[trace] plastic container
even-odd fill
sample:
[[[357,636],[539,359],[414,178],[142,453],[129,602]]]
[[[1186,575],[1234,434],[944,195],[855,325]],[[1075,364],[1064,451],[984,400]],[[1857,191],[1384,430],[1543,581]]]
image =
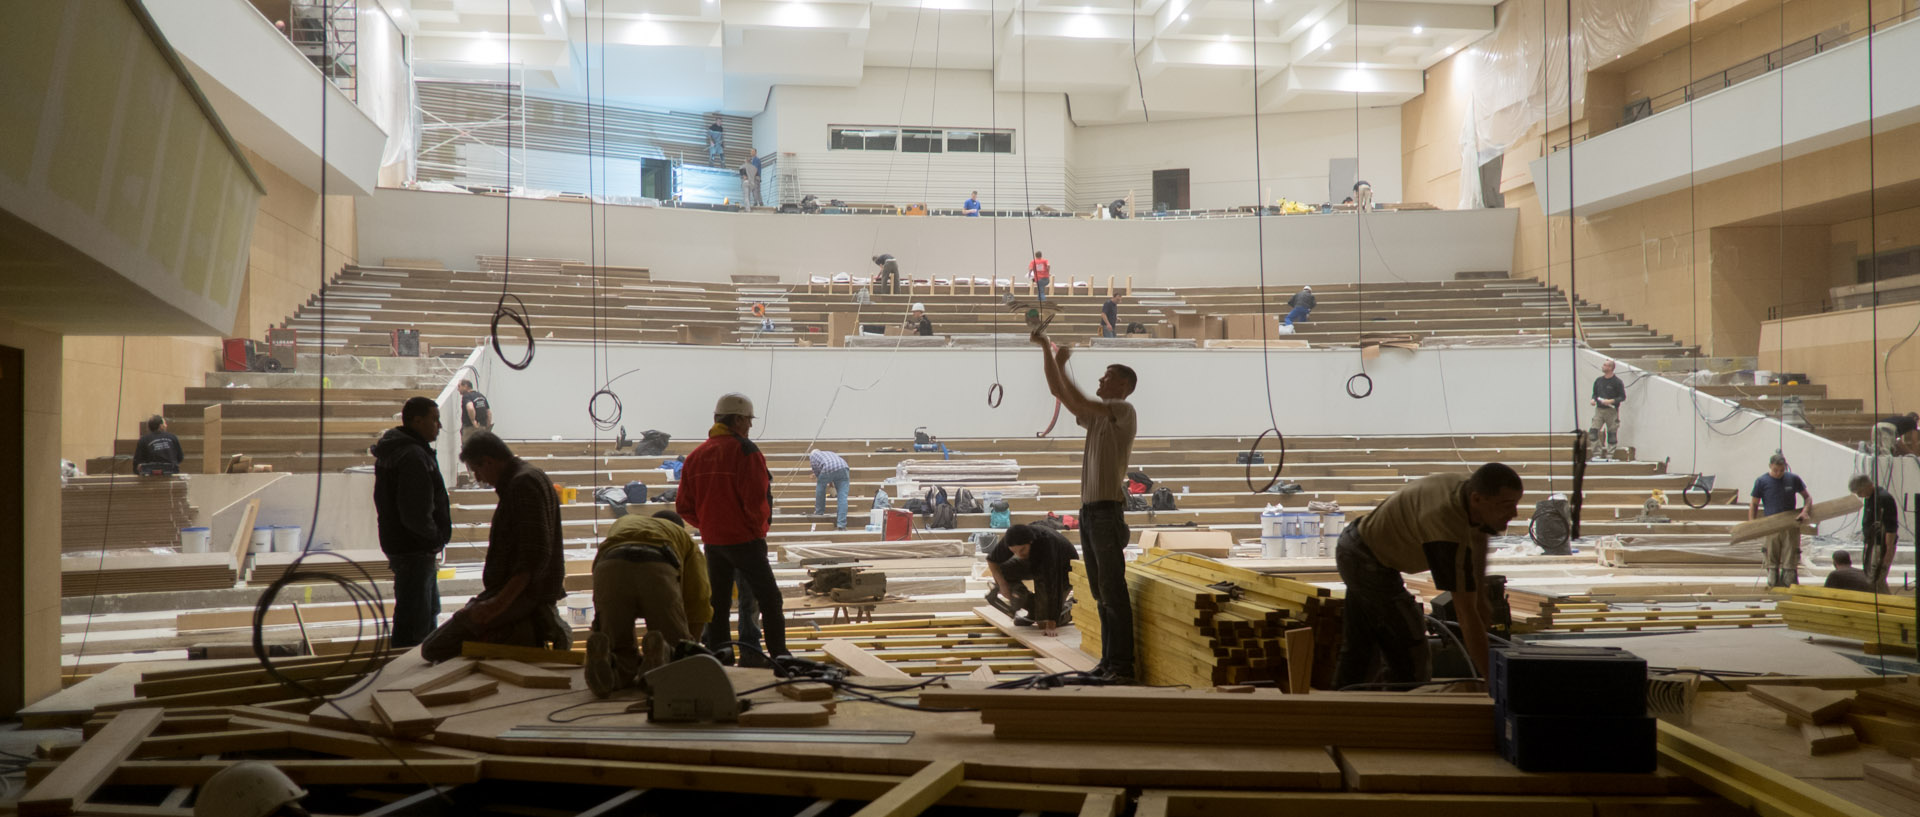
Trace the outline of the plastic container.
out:
[[[903,541],[911,538],[913,513],[904,509],[886,509],[882,537],[882,541]]]
[[[1306,512],[1285,512],[1282,524],[1285,556],[1293,558],[1304,558],[1318,555],[1320,531],[1319,514]]]
[[[277,553],[291,553],[300,551],[302,527],[295,525],[293,526],[275,526],[272,531],[271,550]]]
[[[253,554],[268,552],[272,549],[273,526],[255,526],[252,531],[248,553]]]
[[[189,527],[180,529],[180,545],[182,553],[205,553],[210,551],[211,535],[210,527]]]

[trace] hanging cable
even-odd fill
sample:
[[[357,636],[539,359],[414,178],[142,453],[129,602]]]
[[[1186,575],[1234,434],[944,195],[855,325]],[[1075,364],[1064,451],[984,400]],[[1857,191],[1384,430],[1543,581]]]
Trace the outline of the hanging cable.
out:
[[[987,270],[990,300],[998,296],[998,266],[999,202],[997,178],[999,151],[993,150],[990,154],[992,200],[995,206],[992,214],[990,258]],[[991,327],[993,381],[988,390],[986,401],[990,409],[998,409],[1004,398],[1004,388],[1000,381],[998,345],[998,309],[996,304],[989,303]],[[995,91],[997,87],[997,33],[990,14],[987,29],[990,48],[989,91],[990,132],[997,141],[997,118],[998,100]],[[983,149],[991,146],[983,141]]]
[[[1374,386],[1372,379],[1366,371],[1366,345],[1364,340],[1367,329],[1365,312],[1366,300],[1364,258],[1361,243],[1366,221],[1369,215],[1365,210],[1371,206],[1371,195],[1363,202],[1358,194],[1358,158],[1360,154],[1360,92],[1356,90],[1354,96],[1354,145],[1356,177],[1355,213],[1356,217],[1356,291],[1358,298],[1356,335],[1356,348],[1359,354],[1359,373],[1350,376],[1346,384],[1346,393],[1352,399],[1365,399],[1372,394]],[[1354,58],[1356,67],[1359,63],[1359,37],[1356,33],[1354,40]],[[1349,24],[1357,20],[1357,8],[1348,11]]]
[[[504,198],[503,257],[501,276],[501,293],[490,323],[490,338],[492,347],[501,361],[514,370],[524,370],[530,366],[535,354],[535,341],[524,301],[509,292],[510,269],[513,262],[511,247],[511,218],[514,194],[513,177],[513,153],[514,131],[512,88],[512,13],[510,5],[507,10],[505,44],[505,63],[508,74],[507,90],[509,95],[505,103],[506,134],[505,139],[506,194]],[[503,320],[517,325],[527,344],[524,356],[516,362],[507,357],[502,345],[501,326]],[[523,70],[520,92],[524,98],[525,90],[525,76]],[[511,298],[515,306],[508,306],[507,301]]]
[[[1144,122],[1150,123],[1151,119],[1144,93],[1144,85],[1138,57],[1139,49],[1137,39],[1138,18],[1140,10],[1140,0],[1135,0],[1133,7],[1130,11],[1130,59],[1134,69],[1136,84]],[[1257,48],[1257,30],[1252,44]]]
[[[1278,428],[1277,414],[1273,397],[1269,339],[1266,334],[1269,314],[1265,270],[1264,239],[1264,213],[1266,205],[1262,184],[1259,60],[1258,55],[1258,10],[1262,4],[1249,2],[1250,38],[1249,43],[1252,97],[1251,113],[1254,142],[1253,159],[1255,196],[1256,258],[1261,316],[1260,327],[1264,390],[1270,423],[1269,429],[1261,433],[1247,454],[1247,485],[1256,494],[1265,493],[1279,483],[1285,457],[1285,438]],[[1251,469],[1259,444],[1269,435],[1275,436],[1279,444],[1279,456],[1272,476],[1263,488],[1253,489]],[[1356,129],[1356,147],[1359,134]]]
[[[87,647],[99,595],[99,583],[95,582],[89,597],[87,615],[72,674],[77,680]],[[126,337],[121,336],[114,418],[112,428],[116,436],[123,420],[121,415],[126,375]],[[118,457],[109,457],[109,467],[106,497],[103,519],[112,519],[118,479]],[[112,529],[110,525],[102,525],[100,550],[95,569],[96,575],[103,570],[108,548],[108,540]],[[140,476],[137,471],[133,475],[136,479]],[[321,207],[323,218],[325,209]]]

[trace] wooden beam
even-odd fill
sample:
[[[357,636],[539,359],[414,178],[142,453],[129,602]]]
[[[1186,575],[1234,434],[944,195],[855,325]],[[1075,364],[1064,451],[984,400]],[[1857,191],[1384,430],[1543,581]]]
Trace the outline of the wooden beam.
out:
[[[1799,723],[1798,728],[1803,739],[1808,745],[1809,755],[1823,755],[1857,748],[1859,744],[1858,737],[1852,727],[1846,724],[1825,724]]]
[[[162,710],[155,708],[123,711],[104,729],[29,790],[18,802],[18,813],[24,817],[39,817],[71,814],[92,795],[158,726],[163,718]]]
[[[318,760],[273,760],[272,764],[299,785],[396,785],[464,783],[476,782],[481,778],[482,761],[478,759],[410,759],[404,763],[390,759]],[[116,785],[202,785],[215,774],[241,761],[183,761],[127,760],[109,770],[109,780]]]
[[[1763,518],[1739,524],[1732,528],[1730,542],[1737,543],[1760,538],[1772,534],[1790,530],[1799,530],[1801,525],[1796,512],[1784,511]],[[1816,503],[1807,509],[1809,522],[1816,523],[1829,519],[1862,511],[1862,500],[1851,495]]]
[[[212,404],[202,410],[202,474],[219,474],[225,472],[222,452],[222,421],[223,407],[219,404]],[[250,524],[245,527],[250,535]]]
[[[829,658],[847,668],[851,674],[874,678],[908,680],[912,677],[857,644],[847,640],[834,639],[826,642],[824,649]]]
[[[230,547],[236,578],[244,579],[243,571],[251,538],[251,533],[260,505],[260,499],[255,498],[248,501]]]
[[[1106,793],[1096,793],[1088,795],[1078,813],[1078,817],[1119,817],[1121,810],[1125,803],[1125,796]],[[1111,278],[1109,278],[1109,290],[1111,290]]]
[[[462,658],[448,661],[392,679],[383,681],[378,688],[383,691],[406,691],[418,694],[435,691],[462,680],[477,670],[479,662]]]
[[[1793,686],[1756,685],[1748,688],[1748,695],[1801,721],[1814,724],[1827,724],[1843,719],[1851,707],[1853,696],[1843,692]]]
[[[468,702],[492,695],[497,693],[499,684],[497,680],[489,677],[470,676],[458,682],[426,693],[414,692],[414,696],[423,706],[431,707]]]
[[[1288,674],[1288,692],[1294,694],[1306,694],[1310,689],[1313,670],[1314,635],[1311,628],[1301,627],[1286,631],[1283,637],[1285,645]]]
[[[1871,817],[1877,813],[1706,739],[1661,720],[1657,725],[1662,766],[1692,780],[1740,807],[1764,814],[1804,815],[1808,817]]]
[[[509,659],[526,663],[564,663],[576,666],[585,666],[585,651],[543,649],[531,647],[468,641],[462,644],[462,656],[469,658],[494,659]]]
[[[989,606],[974,607],[975,613],[1014,640],[1046,658],[1058,661],[1075,671],[1087,672],[1093,670],[1098,661],[1082,651],[1068,646],[1057,637],[1044,636],[1036,629],[1025,629],[1017,627],[1010,618],[996,609]]]
[[[565,689],[572,687],[572,679],[568,676],[540,668],[513,659],[489,659],[478,663],[479,671],[509,683],[528,688],[542,688]]]
[[[372,708],[380,720],[392,734],[405,738],[416,738],[431,733],[442,719],[432,716],[411,692],[399,691],[376,691],[371,696]]]
[[[931,763],[855,813],[854,817],[915,817],[942,799],[961,782],[964,776],[964,766],[960,761],[946,760]]]

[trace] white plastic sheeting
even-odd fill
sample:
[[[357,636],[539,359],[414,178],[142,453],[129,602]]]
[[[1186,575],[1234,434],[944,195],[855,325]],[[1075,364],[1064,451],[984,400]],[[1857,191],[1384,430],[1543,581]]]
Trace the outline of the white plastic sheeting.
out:
[[[1571,106],[1584,100],[1589,65],[1638,48],[1652,24],[1673,14],[1691,14],[1689,0],[1572,0],[1563,3],[1540,0],[1509,0],[1501,6],[1495,31],[1458,59],[1465,61],[1455,69],[1471,71],[1473,84],[1463,128],[1460,208],[1481,207],[1477,168],[1514,147],[1536,125],[1546,122],[1553,128],[1567,125]],[[1570,11],[1575,24],[1567,25]]]

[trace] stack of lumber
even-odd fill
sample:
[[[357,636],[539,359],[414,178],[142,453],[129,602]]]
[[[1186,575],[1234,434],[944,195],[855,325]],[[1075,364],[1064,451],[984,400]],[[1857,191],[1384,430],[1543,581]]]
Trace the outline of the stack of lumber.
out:
[[[920,484],[967,485],[1018,482],[1020,467],[1018,461],[1013,459],[905,459],[896,464],[896,478],[903,480],[911,480]]]
[[[1484,695],[1335,692],[1294,695],[1265,692],[1233,694],[1204,690],[1163,690],[1105,687],[1066,687],[1043,691],[1017,690],[941,691],[930,689],[920,695],[921,704],[933,707],[966,707],[980,710],[982,722],[993,725],[995,738],[1076,741],[1331,746],[1350,748],[1492,751],[1495,722],[1492,700]]]
[[[188,482],[180,477],[98,477],[70,477],[63,487],[61,498],[62,552],[77,552],[137,548],[177,548],[180,541],[180,529],[194,525],[198,510],[188,502]]]
[[[1750,543],[1730,543],[1725,536],[1643,536],[1621,535],[1601,537],[1595,548],[1601,565],[1613,567],[1642,567],[1660,565],[1757,565],[1763,562],[1761,551]]]
[[[1877,594],[1800,585],[1787,588],[1788,597],[1775,605],[1789,629],[1864,641],[1869,651],[1913,651],[1915,644],[1916,609],[1914,597]]]
[[[1581,632],[1614,630],[1635,631],[1662,629],[1694,630],[1703,627],[1725,627],[1748,628],[1758,625],[1778,625],[1782,619],[1777,611],[1753,603],[1740,608],[1711,607],[1699,605],[1684,605],[1623,608],[1604,602],[1556,602],[1542,608],[1540,615],[1531,620],[1529,631]],[[1520,616],[1516,613],[1516,628]]]
[[[1341,628],[1340,603],[1329,590],[1278,576],[1268,575],[1191,554],[1152,548],[1126,569],[1134,612],[1137,671],[1147,684],[1198,687],[1271,681],[1293,692],[1330,683]],[[1099,616],[1082,562],[1074,564],[1071,578],[1075,591],[1075,622],[1082,634],[1082,650],[1099,657]]]
[[[917,539],[909,541],[839,544],[828,542],[781,545],[781,562],[790,563],[811,560],[840,559],[903,559],[957,557],[971,556],[974,550],[969,543],[955,539]]]
[[[304,573],[331,573],[355,582],[364,581],[361,571],[375,581],[391,581],[393,577],[385,554],[378,550],[340,550],[308,555],[299,572]],[[254,565],[247,583],[257,586],[271,584],[284,576],[300,553],[262,553],[254,556]],[[324,581],[316,578],[310,581]]]
[[[236,580],[231,554],[224,552],[192,554],[109,554],[102,557],[66,557],[61,559],[62,597],[159,591],[194,590],[231,588]]]

